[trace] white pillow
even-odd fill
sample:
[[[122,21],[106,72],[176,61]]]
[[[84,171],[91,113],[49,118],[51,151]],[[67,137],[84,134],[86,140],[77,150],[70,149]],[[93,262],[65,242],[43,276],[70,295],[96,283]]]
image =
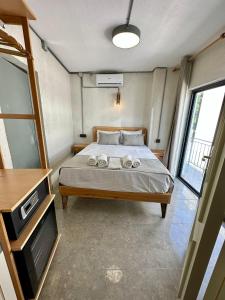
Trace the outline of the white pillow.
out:
[[[123,144],[127,146],[144,146],[144,134],[135,134],[137,135],[124,134],[123,139]]]
[[[97,130],[97,143],[99,143],[99,133],[101,132],[102,133],[109,134],[120,133],[120,131],[109,131]]]
[[[142,134],[142,130],[132,131],[120,130],[121,134],[120,143],[123,144],[124,139],[124,135],[139,135],[140,134],[141,135]]]
[[[134,135],[138,134],[142,134],[142,130],[132,131],[120,130],[121,134],[129,134],[127,135],[132,134],[136,134]]]
[[[99,133],[99,139],[98,143],[100,144],[107,145],[119,145],[120,141],[120,132],[116,133],[111,133],[111,134],[100,132]]]

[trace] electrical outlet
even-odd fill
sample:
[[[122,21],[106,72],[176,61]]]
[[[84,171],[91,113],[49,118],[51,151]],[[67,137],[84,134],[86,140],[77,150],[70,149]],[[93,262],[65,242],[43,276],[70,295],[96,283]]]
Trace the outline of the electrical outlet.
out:
[[[82,138],[86,138],[88,136],[84,133],[81,133],[80,136]]]
[[[158,137],[155,141],[155,143],[160,143],[160,139]]]

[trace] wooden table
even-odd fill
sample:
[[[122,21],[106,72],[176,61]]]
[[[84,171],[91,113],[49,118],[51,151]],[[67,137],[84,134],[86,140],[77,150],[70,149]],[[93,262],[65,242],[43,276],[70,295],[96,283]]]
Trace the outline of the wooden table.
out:
[[[79,144],[74,144],[71,148],[71,152],[75,154],[76,154],[82,150],[87,146],[88,146],[88,143],[83,143]]]
[[[156,157],[161,161],[163,161],[164,156],[165,154],[165,150],[159,149],[151,149],[151,150]]]

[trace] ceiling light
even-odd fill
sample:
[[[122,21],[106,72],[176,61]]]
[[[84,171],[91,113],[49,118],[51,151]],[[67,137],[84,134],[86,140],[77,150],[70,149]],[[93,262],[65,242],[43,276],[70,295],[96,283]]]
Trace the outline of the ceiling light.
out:
[[[121,25],[115,28],[112,33],[112,41],[114,45],[120,48],[124,48],[125,49],[134,47],[139,44],[140,40],[140,35],[141,33],[138,27],[135,26],[130,24],[131,13],[132,11],[134,0],[130,0],[130,2],[128,12],[127,20],[126,24]]]
[[[112,37],[112,41],[114,45],[120,48],[130,48],[134,47],[139,44],[140,40],[140,30],[136,26],[129,24],[124,24],[126,25],[121,25],[117,27],[113,30]]]

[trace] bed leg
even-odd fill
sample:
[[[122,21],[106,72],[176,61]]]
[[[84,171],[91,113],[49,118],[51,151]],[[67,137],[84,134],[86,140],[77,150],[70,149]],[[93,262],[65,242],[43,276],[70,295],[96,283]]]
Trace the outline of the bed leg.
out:
[[[67,207],[68,200],[68,196],[62,196],[62,205],[63,209],[66,209]]]
[[[162,218],[165,218],[166,214],[167,206],[167,204],[163,203],[161,203],[161,206]]]

